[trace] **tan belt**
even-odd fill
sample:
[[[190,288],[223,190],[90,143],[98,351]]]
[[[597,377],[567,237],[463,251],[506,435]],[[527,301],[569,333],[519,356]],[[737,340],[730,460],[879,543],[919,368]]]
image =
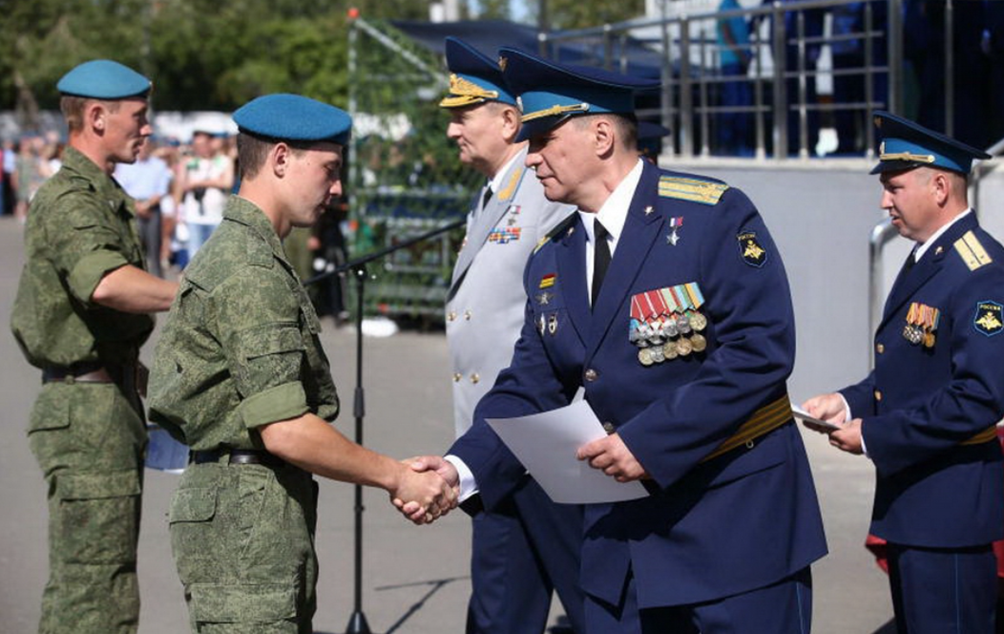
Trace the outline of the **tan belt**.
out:
[[[962,445],[970,445],[981,444],[992,440],[996,440],[997,436],[996,431],[996,425],[993,425],[978,433],[972,437],[960,443]]]
[[[714,451],[703,459],[702,462],[708,461],[742,445],[752,446],[752,442],[757,438],[762,436],[792,420],[792,412],[788,395],[786,394],[756,411],[734,434],[727,439]]]

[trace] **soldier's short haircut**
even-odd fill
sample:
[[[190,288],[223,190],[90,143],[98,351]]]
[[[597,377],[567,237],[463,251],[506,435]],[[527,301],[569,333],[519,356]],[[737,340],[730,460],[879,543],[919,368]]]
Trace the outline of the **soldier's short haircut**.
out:
[[[240,132],[237,137],[238,162],[241,180],[255,177],[264,165],[271,148],[281,142],[289,146],[294,154],[299,154],[309,149],[318,143],[317,141],[284,141],[255,135],[245,132]]]
[[[66,122],[70,132],[81,132],[84,128],[84,114],[85,108],[89,102],[100,102],[108,111],[113,113],[118,111],[120,107],[120,101],[110,101],[70,95],[63,95],[60,100],[60,109]]]

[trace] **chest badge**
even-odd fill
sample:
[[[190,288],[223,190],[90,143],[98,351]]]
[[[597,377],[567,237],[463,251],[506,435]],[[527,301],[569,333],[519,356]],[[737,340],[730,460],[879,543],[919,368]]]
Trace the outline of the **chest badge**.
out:
[[[683,221],[683,217],[672,217],[670,221],[671,232],[666,236],[667,244],[671,246],[676,246],[680,239],[679,234],[679,228],[682,227]]]
[[[991,301],[982,301],[977,303],[973,323],[976,330],[987,337],[991,337],[999,334],[1004,326],[1004,308],[1001,304]]]
[[[550,300],[554,298],[554,294],[547,291],[536,294],[535,298],[538,304],[543,306],[545,305],[549,305]]]

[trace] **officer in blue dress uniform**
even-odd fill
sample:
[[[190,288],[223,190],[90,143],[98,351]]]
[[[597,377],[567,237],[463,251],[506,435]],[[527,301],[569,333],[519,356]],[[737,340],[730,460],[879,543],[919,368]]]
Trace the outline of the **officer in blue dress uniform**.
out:
[[[1004,472],[994,427],[1004,414],[1004,373],[1000,368],[1004,343],[1004,248],[980,226],[965,193],[973,158],[989,158],[985,153],[889,113],[877,112],[875,120],[882,138],[879,163],[873,170],[883,184],[882,207],[888,210],[898,232],[917,244],[890,290],[875,338],[875,369],[862,381],[834,393],[817,396],[804,403],[810,413],[841,426],[830,434],[830,444],[850,453],[865,453],[876,466],[877,480],[870,533],[889,541],[890,585],[899,632],[994,632],[996,569],[991,543],[1004,535]]]
[[[586,593],[587,633],[654,632],[806,632],[812,615],[809,565],[827,552],[818,505],[802,441],[792,419],[785,383],[793,365],[795,338],[789,290],[780,255],[754,205],[741,191],[704,177],[663,171],[638,157],[632,97],[637,90],[656,88],[656,83],[598,70],[560,65],[505,47],[500,51],[507,84],[521,96],[524,137],[531,141],[526,164],[534,169],[549,199],[575,204],[579,210],[540,244],[523,275],[528,298],[524,326],[511,363],[475,411],[473,427],[452,446],[445,459],[425,456],[423,464],[460,483],[462,497],[475,491],[490,510],[517,485],[524,469],[485,423],[485,419],[519,416],[567,406],[580,392],[611,435],[579,448],[579,457],[619,481],[642,480],[651,495],[635,501],[586,505],[580,581]]]
[[[525,165],[527,143],[514,141],[520,129],[520,116],[515,97],[505,85],[498,63],[457,38],[447,37],[445,47],[450,76],[450,94],[439,104],[452,115],[447,134],[459,147],[461,161],[484,174],[489,180],[476,196],[468,216],[467,233],[453,272],[446,308],[446,330],[453,368],[454,411],[458,437],[470,427],[476,403],[488,392],[499,372],[508,366],[523,322],[526,298],[521,279],[529,256],[540,238],[575,210],[571,207],[548,201],[539,182]],[[529,474],[506,501],[491,510],[463,507],[472,513],[471,595],[465,631],[469,634],[541,634],[547,625],[552,595],[556,590],[574,630],[583,631],[583,594],[577,583],[582,513],[580,506],[555,504]]]

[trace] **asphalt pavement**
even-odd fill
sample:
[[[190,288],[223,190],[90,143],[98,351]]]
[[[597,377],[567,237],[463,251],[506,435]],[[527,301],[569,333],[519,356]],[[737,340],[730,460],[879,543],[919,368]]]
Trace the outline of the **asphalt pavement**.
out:
[[[380,490],[365,490],[361,609],[373,633],[446,634],[463,632],[469,583],[470,521],[458,510],[432,526],[416,527],[404,521]],[[45,484],[28,448],[25,432],[30,409],[40,386],[39,373],[24,361],[11,335],[0,336],[0,397],[4,413],[0,431],[0,634],[24,634],[36,631],[41,593],[47,576]],[[830,554],[814,567],[814,631],[818,634],[886,633],[892,612],[885,579],[863,547],[873,491],[873,471],[866,459],[845,455],[829,447],[823,436],[803,430],[822,506]],[[403,331],[387,338],[364,337],[365,445],[398,458],[444,451],[452,438],[451,377],[444,333]],[[139,634],[174,634],[187,632],[187,614],[171,555],[165,512],[179,476],[147,469],[138,567],[143,601]],[[354,611],[354,555],[353,486],[324,480],[320,488],[317,547],[321,568],[318,587],[319,604],[314,623],[317,634],[344,632]],[[322,338],[342,400],[343,411],[336,424],[341,431],[353,437],[352,401],[355,388],[356,331],[325,321]],[[0,309],[7,325],[22,261],[22,226],[8,216],[0,219]],[[149,362],[157,336],[144,349],[144,358]],[[552,626],[560,621],[561,608],[552,609]]]

